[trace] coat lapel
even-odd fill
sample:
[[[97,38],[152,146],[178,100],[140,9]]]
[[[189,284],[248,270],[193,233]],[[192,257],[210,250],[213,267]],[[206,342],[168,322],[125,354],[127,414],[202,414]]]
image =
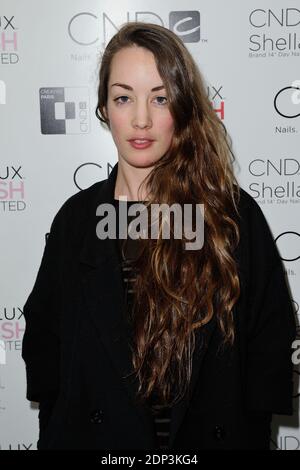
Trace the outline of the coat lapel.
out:
[[[90,206],[85,238],[80,254],[80,262],[83,286],[87,308],[92,318],[100,338],[108,353],[115,369],[120,378],[129,397],[132,401],[137,412],[148,430],[150,436],[154,437],[153,419],[150,410],[136,399],[138,388],[138,381],[133,372],[132,367],[128,325],[126,317],[122,276],[117,240],[111,239],[99,240],[96,234],[96,226],[99,221],[99,216],[96,216],[96,209],[100,203],[113,203],[115,184],[117,175],[118,163],[116,163],[107,180],[102,182],[95,201]],[[195,337],[195,349],[193,361],[192,377],[188,395],[172,408],[169,445],[172,446],[178,430],[182,422],[188,407],[189,400],[195,387],[201,364],[205,354],[209,339],[215,327],[214,317],[201,331],[197,330]]]

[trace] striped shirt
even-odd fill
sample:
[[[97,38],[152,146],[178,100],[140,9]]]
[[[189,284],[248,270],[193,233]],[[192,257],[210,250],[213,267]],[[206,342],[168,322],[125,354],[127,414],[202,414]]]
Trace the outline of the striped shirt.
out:
[[[132,268],[132,260],[138,255],[138,240],[133,239],[129,236],[126,240],[118,238],[119,253],[120,253],[123,282],[125,294],[125,301],[129,313],[131,308],[134,288],[135,274]],[[155,390],[146,402],[152,412],[155,432],[156,434],[156,448],[161,449],[168,449],[169,434],[169,430],[171,418],[171,408],[160,405],[155,392]],[[117,223],[117,238],[118,236],[118,215],[119,205],[124,203],[114,199],[115,209],[116,207]],[[131,204],[137,203],[139,201],[127,201],[127,207],[129,208]],[[128,223],[136,216],[127,216]]]

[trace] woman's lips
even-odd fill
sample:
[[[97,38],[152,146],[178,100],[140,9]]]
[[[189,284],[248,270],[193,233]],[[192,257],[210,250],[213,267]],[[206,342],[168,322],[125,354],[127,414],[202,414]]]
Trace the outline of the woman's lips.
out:
[[[154,141],[152,140],[142,140],[141,138],[141,141],[135,140],[129,140],[130,145],[136,149],[144,149],[150,147]]]

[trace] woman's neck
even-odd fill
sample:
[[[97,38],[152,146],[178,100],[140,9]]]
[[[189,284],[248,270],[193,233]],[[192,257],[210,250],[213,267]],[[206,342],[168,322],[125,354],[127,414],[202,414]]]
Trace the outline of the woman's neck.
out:
[[[118,165],[118,169],[116,181],[114,194],[114,198],[119,200],[122,197],[126,196],[128,201],[136,201],[140,200],[144,201],[146,197],[146,193],[145,186],[141,187],[140,193],[141,199],[138,198],[138,189],[140,185],[144,180],[147,176],[151,170],[151,168],[139,168],[133,167],[123,162],[119,161]]]

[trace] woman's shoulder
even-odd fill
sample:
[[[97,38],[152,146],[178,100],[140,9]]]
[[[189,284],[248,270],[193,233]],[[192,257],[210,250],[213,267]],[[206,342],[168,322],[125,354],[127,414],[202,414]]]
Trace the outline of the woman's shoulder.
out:
[[[99,203],[99,196],[101,192],[102,185],[107,180],[102,180],[95,183],[87,188],[80,190],[66,199],[56,212],[52,221],[50,232],[53,232],[65,238],[72,233],[72,237],[80,237],[96,212],[96,208]]]
[[[258,226],[258,228],[262,228],[268,224],[263,210],[260,205],[245,189],[240,186],[240,197],[237,206],[240,217],[241,223],[252,226]]]
[[[246,191],[243,187],[239,186],[240,197],[239,202],[239,209],[242,210],[261,210],[259,203]]]
[[[258,202],[244,189],[240,187],[240,199],[238,204],[239,218],[239,225],[241,240],[241,246],[250,252],[250,257],[252,258],[252,262],[259,264],[263,259],[266,264],[273,265],[279,262],[280,258],[272,228],[263,210]]]
[[[91,209],[97,204],[98,198],[99,193],[103,184],[107,180],[102,180],[95,183],[87,188],[80,190],[76,193],[67,198],[62,204],[57,212],[56,216],[76,218],[80,218],[86,216],[90,213]]]

